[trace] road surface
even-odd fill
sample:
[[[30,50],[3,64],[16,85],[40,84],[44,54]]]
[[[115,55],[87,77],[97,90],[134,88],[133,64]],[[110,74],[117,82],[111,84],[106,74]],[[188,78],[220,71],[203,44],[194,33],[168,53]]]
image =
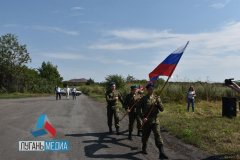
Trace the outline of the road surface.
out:
[[[121,135],[112,134],[108,134],[107,120],[106,115],[106,108],[104,103],[97,102],[90,98],[84,95],[80,95],[76,100],[68,100],[64,97],[60,100],[56,101],[53,97],[30,98],[18,99],[0,100],[0,124],[1,128],[0,133],[0,160],[21,160],[25,159],[46,160],[65,160],[112,159],[127,160],[125,159],[140,160],[151,160],[158,159],[158,151],[155,146],[153,137],[150,138],[148,148],[148,155],[141,154],[141,141],[140,137],[136,136],[136,129],[134,132],[133,141],[129,141],[127,138],[128,134],[127,130],[128,122],[126,117],[121,123]],[[35,138],[30,132],[35,126],[38,116],[43,113],[46,114],[50,122],[56,129],[57,133],[54,139],[59,140],[68,140],[70,143],[70,151],[66,152],[27,152],[19,151],[18,144],[19,141],[38,141],[51,140],[51,138],[47,135]],[[169,159],[189,159],[196,160],[209,158],[211,156],[190,145],[185,144],[167,133],[166,131],[162,130],[162,134],[165,143],[164,147]]]

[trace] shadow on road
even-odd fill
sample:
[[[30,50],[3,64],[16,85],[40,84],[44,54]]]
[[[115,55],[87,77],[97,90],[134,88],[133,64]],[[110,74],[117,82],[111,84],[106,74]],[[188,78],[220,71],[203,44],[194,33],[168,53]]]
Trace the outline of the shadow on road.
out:
[[[209,157],[205,159],[201,159],[204,160],[240,160],[240,153],[239,155],[235,154],[224,154],[226,155],[222,154],[224,155],[217,155]]]
[[[109,134],[108,132],[104,132],[102,133],[94,133],[74,134],[67,134],[64,136],[81,137],[90,137],[91,140],[86,140],[82,142],[85,143],[90,143],[90,144],[85,146],[84,148],[85,154],[86,156],[91,158],[110,159],[119,158],[124,159],[141,160],[141,159],[134,156],[142,152],[138,151],[135,151],[139,148],[135,147],[133,147],[122,142],[121,141],[128,139],[126,138],[117,138],[113,137],[113,134]],[[131,151],[128,153],[122,153],[121,155],[121,151],[119,148],[113,149],[111,150],[112,154],[111,153],[101,154],[95,154],[102,149],[109,148],[111,148],[112,144],[123,147],[129,148]],[[96,137],[97,138],[96,140],[92,140],[93,138],[91,137]]]

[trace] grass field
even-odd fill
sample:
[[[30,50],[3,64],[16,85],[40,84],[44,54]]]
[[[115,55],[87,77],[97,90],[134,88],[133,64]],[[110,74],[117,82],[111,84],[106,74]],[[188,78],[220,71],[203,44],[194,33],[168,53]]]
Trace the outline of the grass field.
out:
[[[194,113],[186,111],[186,104],[182,103],[164,103],[165,111],[159,114],[159,119],[161,126],[165,128],[168,132],[182,140],[187,143],[191,144],[200,148],[210,153],[215,154],[236,154],[240,155],[240,114],[238,111],[238,116],[234,118],[230,118],[222,117],[222,102],[220,101],[211,102],[205,101],[201,101],[196,104],[195,111]],[[100,94],[89,92],[89,96],[101,102],[105,102],[104,94]]]
[[[222,102],[219,100],[212,101],[200,100],[197,101],[195,111],[194,113],[186,111],[186,105],[183,101],[172,103],[169,101],[165,101],[164,105],[165,111],[159,114],[159,119],[161,126],[165,128],[168,132],[177,137],[185,142],[196,146],[210,153],[219,154],[236,154],[240,155],[240,112],[238,112],[238,116],[234,118],[230,118],[222,117]],[[83,85],[80,89],[84,93],[97,100],[105,103],[105,99],[103,87],[97,86],[89,87]],[[0,94],[0,99],[13,98],[35,97],[40,96],[48,96],[49,94],[11,93],[13,94]]]
[[[230,118],[222,117],[222,105],[220,101],[216,102],[210,102],[202,101],[197,103],[195,113],[190,112],[186,112],[186,105],[178,104],[165,104],[165,111],[159,115],[160,124],[165,128],[172,134],[188,143],[192,144],[198,147],[211,153],[222,154],[240,154],[240,113],[238,113],[238,116],[234,118]]]

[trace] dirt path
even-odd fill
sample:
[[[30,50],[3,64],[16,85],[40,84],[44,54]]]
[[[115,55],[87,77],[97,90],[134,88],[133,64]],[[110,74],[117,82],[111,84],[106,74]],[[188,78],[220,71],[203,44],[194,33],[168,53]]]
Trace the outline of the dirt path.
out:
[[[108,134],[105,104],[97,102],[86,96],[82,95],[75,100],[66,100],[64,96],[63,100],[57,101],[52,97],[31,98],[8,100],[0,100],[0,124],[1,128],[0,133],[0,160],[7,160],[27,159],[52,160],[58,159],[67,160],[103,159],[118,159],[149,160],[158,159],[158,151],[155,146],[153,136],[149,142],[148,149],[149,155],[141,155],[141,138],[136,136],[136,129],[134,132],[133,141],[129,141],[127,138],[127,130],[128,122],[126,117],[121,123],[121,135],[111,134],[113,135]],[[71,148],[69,152],[18,152],[18,141],[23,141],[50,140],[48,136],[34,138],[29,131],[34,128],[37,118],[42,113],[47,114],[48,118],[57,131],[57,136],[53,139],[64,140],[69,140]],[[162,129],[162,134],[165,144],[165,151],[170,159],[196,159],[196,160],[208,158],[210,155],[207,154],[192,146],[183,143],[163,130]]]

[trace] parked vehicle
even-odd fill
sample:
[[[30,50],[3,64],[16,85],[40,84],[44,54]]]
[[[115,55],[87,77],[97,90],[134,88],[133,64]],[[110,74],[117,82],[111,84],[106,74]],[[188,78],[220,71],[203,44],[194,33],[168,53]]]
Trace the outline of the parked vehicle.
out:
[[[62,96],[66,96],[66,88],[62,89],[61,90],[60,92]],[[82,92],[77,90],[76,92],[76,96],[80,96],[82,93]],[[72,95],[72,92],[70,92],[70,95]],[[71,88],[71,90],[72,90],[72,89]]]
[[[62,96],[66,96],[66,90],[65,89],[61,89],[60,93]]]
[[[82,93],[81,91],[76,91],[76,96],[80,96]]]

